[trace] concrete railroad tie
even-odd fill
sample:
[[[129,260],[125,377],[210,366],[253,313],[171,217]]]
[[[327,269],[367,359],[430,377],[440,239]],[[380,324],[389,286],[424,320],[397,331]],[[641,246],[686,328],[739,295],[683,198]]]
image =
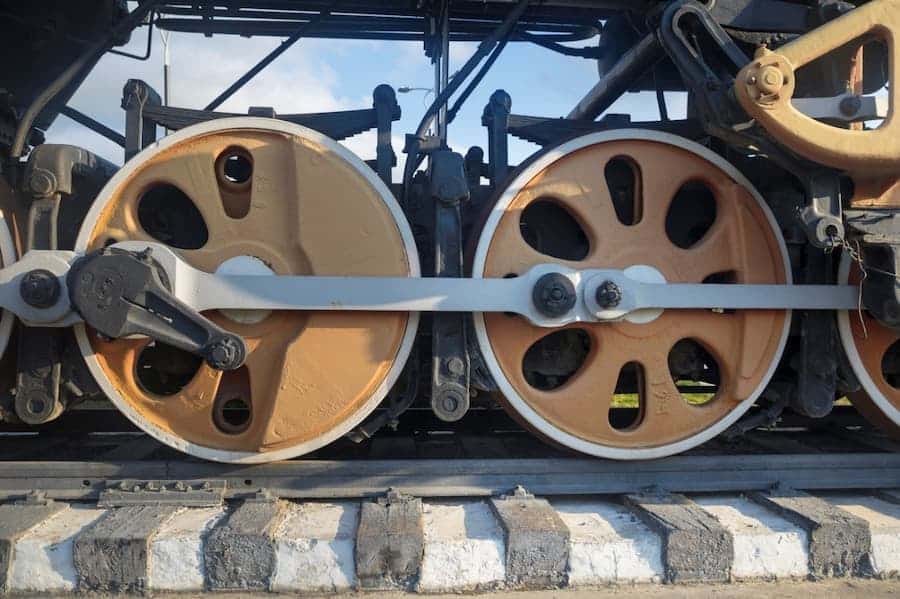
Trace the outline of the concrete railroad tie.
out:
[[[618,583],[798,579],[832,576],[893,576],[900,571],[900,494],[892,490],[836,496],[783,491],[745,495],[682,496],[659,493],[604,499],[567,498],[549,501],[520,492],[491,500],[426,501],[397,494],[375,501],[310,502],[250,501],[217,507],[132,506],[102,509],[94,506],[36,500],[0,505],[0,591],[4,594],[87,592],[147,592],[239,589],[322,594],[374,588],[411,590],[424,593],[471,592],[505,588],[587,588]]]

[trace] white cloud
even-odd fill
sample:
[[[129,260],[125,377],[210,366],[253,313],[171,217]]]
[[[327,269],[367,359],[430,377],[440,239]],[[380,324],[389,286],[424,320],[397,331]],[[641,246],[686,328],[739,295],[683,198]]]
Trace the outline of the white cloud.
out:
[[[216,110],[245,113],[250,106],[259,105],[270,106],[280,113],[320,112],[358,108],[371,105],[371,98],[351,99],[338,94],[339,75],[319,57],[321,42],[304,40],[288,50]],[[195,35],[171,34],[170,39],[170,105],[201,109],[260,59],[280,43],[278,39],[221,37],[210,39]],[[74,96],[71,105],[118,131],[124,131],[124,112],[120,106],[122,88],[129,78],[143,79],[162,95],[162,50],[160,42],[149,61],[140,62],[113,55],[105,56]],[[47,133],[48,141],[82,146],[116,163],[122,163],[122,149],[114,143],[63,117],[59,117]],[[374,157],[374,131],[348,140],[349,147],[363,150],[370,146]],[[353,45],[371,51],[379,42],[361,42]]]
[[[450,53],[451,75],[453,70],[461,67],[464,62],[474,54],[479,44],[475,42],[454,42],[450,44]]]

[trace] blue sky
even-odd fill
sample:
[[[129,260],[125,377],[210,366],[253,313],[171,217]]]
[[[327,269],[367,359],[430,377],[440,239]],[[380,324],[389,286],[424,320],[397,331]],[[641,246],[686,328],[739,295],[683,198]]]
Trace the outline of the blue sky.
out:
[[[245,112],[250,105],[272,106],[280,113],[311,112],[370,107],[373,87],[384,82],[392,86],[433,87],[433,70],[419,42],[383,42],[309,39],[297,43],[221,107],[222,111]],[[480,123],[481,113],[492,91],[502,88],[512,95],[514,113],[555,117],[564,116],[599,78],[594,61],[560,55],[529,43],[510,43],[450,127],[449,142],[454,149],[464,153],[470,145],[486,145],[486,134]],[[171,60],[171,105],[199,109],[280,42],[280,38],[221,36],[209,38],[193,34],[170,34],[169,41]],[[124,130],[124,112],[120,107],[121,88],[129,77],[144,79],[162,94],[162,45],[159,32],[154,32],[153,53],[149,61],[141,62],[110,54],[104,57],[75,95],[70,104],[120,132]],[[48,132],[48,141],[81,145],[116,163],[122,163],[121,148],[62,116]],[[394,126],[394,150],[400,155],[403,135],[414,130],[432,96],[417,91],[397,95],[404,115]],[[659,118],[653,94],[626,94],[609,111],[630,113],[635,121]],[[354,137],[344,143],[364,159],[374,158],[374,135],[370,133]],[[476,48],[474,43],[451,44],[451,74],[455,71]],[[518,162],[539,148],[513,139],[511,143],[511,161]],[[682,94],[669,94],[670,116],[684,116],[684,99]],[[146,28],[136,32],[126,50],[141,53],[146,42]]]

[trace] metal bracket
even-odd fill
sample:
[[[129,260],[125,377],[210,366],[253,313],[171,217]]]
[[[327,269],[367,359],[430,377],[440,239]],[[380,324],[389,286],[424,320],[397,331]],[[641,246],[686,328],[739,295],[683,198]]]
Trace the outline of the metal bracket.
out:
[[[839,349],[835,318],[830,314],[818,311],[806,310],[800,314],[799,323],[800,331],[799,340],[800,348],[794,363],[797,374],[797,393],[790,398],[791,406],[797,411],[810,417],[821,418],[830,413],[833,407],[837,389],[837,374]],[[805,284],[820,284],[832,281],[834,254],[806,246],[806,260],[803,273]]]
[[[143,81],[135,79],[129,79],[123,89],[122,107],[126,112],[125,139],[125,161],[129,160],[140,151],[151,144],[156,140],[156,122],[146,114],[148,108],[155,107],[160,107],[162,103],[159,94]]]
[[[685,0],[668,5],[664,12],[659,27],[659,40],[692,92],[707,127],[716,130],[729,128],[730,124],[741,120],[738,115],[740,111],[731,98],[729,91],[733,74],[746,65],[748,58],[710,14],[705,6],[693,0]],[[684,30],[689,25],[693,27],[699,25],[701,34],[715,45],[719,51],[716,55],[722,64],[711,64],[691,40],[696,31],[690,34]]]
[[[861,240],[859,248],[864,262],[868,269],[862,282],[863,292],[863,305],[880,323],[896,331],[900,331],[900,288],[897,284],[897,277],[900,272],[900,236],[897,231],[900,224],[900,210],[874,209],[865,210],[855,209],[846,211],[850,237]]]
[[[383,495],[376,498],[376,503],[382,506],[395,505],[418,499],[412,496],[404,494],[397,489],[392,487]]]
[[[185,481],[169,480],[153,480],[143,481],[129,480],[112,481],[100,494],[97,505],[102,508],[141,505],[172,505],[188,507],[217,507],[223,505],[226,489],[226,480]]]
[[[497,188],[505,179],[509,169],[508,158],[508,131],[511,106],[511,96],[503,90],[497,90],[492,94],[488,103],[485,107],[482,117],[482,125],[487,128],[488,136],[488,156],[489,172],[488,177],[492,187]]]
[[[377,133],[376,154],[376,171],[384,182],[390,186],[392,179],[392,169],[397,163],[397,158],[393,149],[391,137],[392,122],[400,117],[400,108],[396,98],[396,94],[393,88],[385,84],[381,84],[376,87],[373,93],[373,108],[375,115]]]
[[[834,50],[852,42],[867,34],[887,39],[892,50],[890,81],[891,95],[889,111],[892,116],[900,113],[900,96],[894,87],[900,83],[900,50],[897,38],[900,33],[900,14],[895,0],[873,0],[781,47],[775,52],[761,47],[752,61],[741,70],[734,85],[734,92],[743,109],[778,141],[798,154],[818,163],[849,172],[856,178],[887,175],[894,176],[900,167],[900,140],[895,119],[890,117],[878,129],[863,131],[838,128],[815,120],[801,112],[793,103],[797,70]]]
[[[152,258],[150,248],[141,254],[113,248],[105,248],[80,258],[73,263],[66,279],[72,308],[93,328],[103,335],[112,338],[123,338],[134,334],[143,335],[203,357],[211,367],[220,370],[234,370],[242,365],[246,356],[246,347],[242,339],[220,327],[174,296],[165,272]]]
[[[275,503],[280,499],[271,490],[264,488],[260,488],[244,499],[244,503],[257,504],[271,504]]]
[[[800,212],[800,219],[804,226],[810,243],[819,248],[834,248],[838,242],[844,238],[845,234],[842,218],[842,196],[841,183],[837,173],[832,171],[819,171],[809,175],[804,181],[808,198],[808,203]]]
[[[448,151],[438,151],[431,154],[430,185],[430,194],[434,200],[435,222],[435,276],[459,278],[463,276],[461,203],[468,200],[469,194],[464,158],[460,154]],[[431,407],[437,417],[448,422],[458,421],[468,410],[470,402],[469,393],[469,376],[470,364],[466,340],[466,313],[434,313],[432,324],[432,374]]]
[[[37,147],[30,153],[23,180],[24,192],[32,199],[29,208],[25,242],[26,250],[59,250],[59,222],[60,202],[76,193],[72,178],[76,173],[105,182],[116,170],[115,166],[85,150],[71,145],[47,144]],[[46,328],[41,329],[22,326],[18,331],[15,412],[24,423],[35,425],[52,421],[64,412],[67,395],[61,391],[62,369],[65,341],[62,330]],[[51,277],[31,281],[32,285],[22,288],[32,295],[38,304],[55,298],[51,294],[40,297],[45,290],[39,283],[56,281]]]
[[[500,499],[508,500],[513,499],[524,500],[533,499],[536,497],[529,492],[521,485],[517,485],[511,493],[502,495]]]

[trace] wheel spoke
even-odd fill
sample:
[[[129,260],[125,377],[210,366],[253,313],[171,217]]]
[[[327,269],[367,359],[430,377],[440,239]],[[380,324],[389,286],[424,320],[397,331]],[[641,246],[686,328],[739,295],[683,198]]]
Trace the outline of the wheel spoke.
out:
[[[596,345],[576,373],[559,388],[547,391],[535,390],[521,374],[523,354],[539,335],[528,336],[509,327],[493,326],[499,315],[485,315],[490,347],[500,371],[491,374],[508,382],[521,400],[535,411],[522,414],[528,422],[561,443],[568,443],[572,436],[587,442],[596,455],[613,455],[611,449],[653,450],[653,455],[661,455],[688,440],[699,438],[729,413],[746,409],[746,399],[761,389],[781,352],[786,314],[782,311],[714,312],[710,310],[670,310],[648,323],[619,322],[582,326],[589,329]],[[545,261],[527,250],[513,256],[516,246],[495,243],[516,227],[526,200],[533,201],[532,182],[556,181],[555,177],[566,176],[569,190],[600,189],[607,197],[593,210],[577,197],[557,194],[591,236],[592,252],[580,268],[625,268],[640,264],[658,271],[667,281],[700,283],[713,274],[723,273],[721,283],[785,283],[783,246],[764,206],[751,191],[736,183],[739,176],[676,144],[645,140],[623,140],[598,143],[561,157],[525,183],[507,206],[496,230],[482,232],[492,240],[484,271],[491,276],[523,271]],[[669,351],[681,340],[692,340],[714,359],[720,384],[713,399],[694,406],[679,389],[668,366]],[[638,169],[640,204],[635,224],[623,225],[616,215],[606,187],[598,184],[604,179],[603,168],[612,157],[622,157]],[[626,424],[621,417],[610,418],[610,404],[624,364],[636,362],[641,404],[636,420]],[[677,220],[683,215],[690,216],[695,205],[701,213],[697,224]],[[701,371],[711,382],[713,364],[700,362]],[[675,197],[683,190],[678,200],[676,218],[668,219]],[[562,168],[577,157],[583,168]],[[715,200],[715,219],[709,211],[709,199]],[[690,356],[692,360],[710,360],[699,354]],[[556,429],[571,436],[553,436]]]
[[[135,158],[123,167],[128,175],[120,186],[108,189],[96,201],[103,209],[97,222],[86,222],[81,251],[101,247],[108,239],[168,242],[192,266],[212,273],[231,258],[254,258],[278,274],[350,276],[409,276],[415,262],[414,247],[404,240],[413,237],[389,196],[331,140],[309,136],[288,123],[261,126],[257,120],[241,125],[226,123],[218,130],[195,134]],[[312,450],[347,431],[370,412],[387,391],[386,380],[395,380],[405,362],[413,330],[405,313],[272,312],[253,322],[234,312],[207,311],[204,315],[246,340],[249,354],[243,368],[223,373],[202,365],[191,380],[173,396],[153,397],[138,386],[134,365],[140,350],[127,340],[96,345],[84,357],[109,397],[151,435],[195,455],[223,460],[266,461],[265,453],[280,449],[279,457],[288,457]],[[151,222],[156,239],[140,224],[160,206],[172,211],[172,218]],[[168,186],[153,196],[153,211],[137,208],[154,186]],[[186,199],[193,203],[198,212],[179,212]],[[199,223],[202,218],[208,238],[203,244]],[[242,165],[227,157],[246,159]]]
[[[636,154],[632,156],[639,168],[642,182],[643,206],[642,217],[637,226],[649,229],[655,234],[665,236],[665,228],[666,218],[673,199],[684,184],[693,181],[722,183],[719,173],[710,172],[710,164],[700,157],[687,152],[673,153],[661,145],[648,143]]]
[[[521,376],[522,363],[526,353],[535,343],[561,329],[550,329],[533,325],[520,316],[497,313],[484,314],[486,330],[492,338],[503,339],[503,351],[498,353],[498,359],[502,359],[504,369],[508,368],[516,372],[517,376]],[[576,328],[573,326],[565,328]]]
[[[728,197],[722,198],[717,202],[717,213],[714,223],[702,238],[694,245],[686,249],[677,248],[673,250],[678,257],[678,273],[681,277],[680,282],[690,282],[699,283],[711,275],[724,272],[734,272],[738,279],[743,281],[743,275],[747,274],[746,261],[746,245],[744,237],[745,228],[742,221],[745,216],[742,210],[735,205],[733,194],[729,193]]]
[[[492,241],[491,250],[495,257],[492,262],[490,276],[502,277],[509,275],[522,275],[533,266],[538,264],[555,263],[565,264],[571,268],[579,268],[579,264],[575,262],[564,261],[539,252],[530,246],[523,237],[519,225],[521,218],[521,210],[511,218],[504,218],[498,227],[497,234]]]
[[[692,406],[683,398],[668,370],[667,366],[658,363],[651,365],[644,363],[645,383],[642,417],[634,432],[650,443],[670,437],[673,429],[690,427],[691,422],[704,417],[701,412],[705,408]]]
[[[553,391],[533,394],[535,405],[552,420],[568,423],[578,423],[570,430],[576,434],[583,435],[609,434],[613,431],[609,421],[609,412],[622,368],[633,358],[622,346],[615,343],[618,337],[610,328],[599,332],[599,341],[576,374],[560,388]]]

